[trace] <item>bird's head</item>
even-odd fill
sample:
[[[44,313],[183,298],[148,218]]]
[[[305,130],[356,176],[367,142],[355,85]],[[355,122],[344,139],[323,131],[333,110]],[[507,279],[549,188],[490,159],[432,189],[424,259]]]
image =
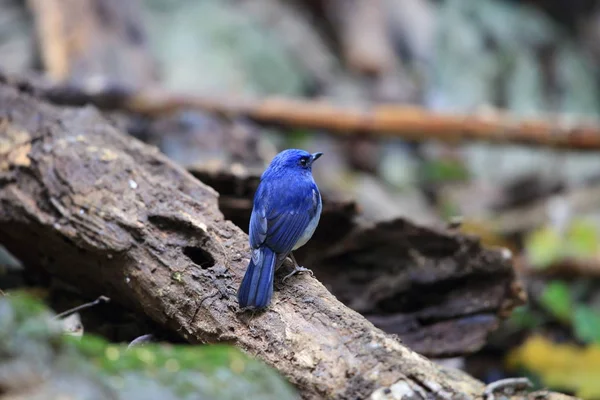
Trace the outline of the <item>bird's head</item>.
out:
[[[295,149],[289,149],[281,152],[274,157],[265,173],[285,170],[290,171],[306,172],[309,173],[312,171],[312,163],[324,154],[319,152],[311,154],[303,150]]]

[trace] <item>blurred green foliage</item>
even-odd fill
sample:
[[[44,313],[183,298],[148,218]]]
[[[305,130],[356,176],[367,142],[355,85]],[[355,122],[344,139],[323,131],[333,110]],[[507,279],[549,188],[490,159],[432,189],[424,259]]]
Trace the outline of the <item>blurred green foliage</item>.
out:
[[[580,219],[574,219],[563,232],[558,231],[557,229],[551,226],[546,226],[532,232],[526,239],[525,247],[529,262],[532,267],[542,269],[569,258],[574,259],[586,259],[594,257],[600,253],[600,236],[596,225],[587,221]]]
[[[424,182],[433,183],[442,183],[462,181],[468,181],[470,177],[469,171],[462,161],[457,159],[438,159],[426,161],[421,168],[421,177]]]
[[[548,282],[537,299],[537,303],[531,303],[514,311],[509,323],[529,333],[522,344],[510,351],[506,358],[508,368],[513,373],[520,375],[528,375],[543,386],[560,391],[568,390],[573,392],[582,399],[590,400],[600,398],[600,382],[598,378],[600,371],[600,311],[585,303],[594,285],[582,285],[577,281],[552,280]],[[556,343],[551,339],[535,332],[540,332],[540,328],[550,328],[555,321],[568,328],[578,343]]]
[[[570,323],[573,310],[573,301],[572,301],[569,287],[565,282],[559,281],[552,281],[549,282],[539,299],[540,303],[545,310],[558,320],[564,323]]]
[[[576,284],[560,280],[553,280],[547,283],[537,300],[541,310],[530,304],[516,309],[511,316],[510,323],[519,328],[527,330],[535,329],[550,321],[556,321],[571,329],[573,336],[582,343],[595,343],[600,344],[600,310],[585,303],[585,296],[577,296],[578,289]]]
[[[544,269],[564,263],[577,262],[590,262],[591,266],[600,253],[600,236],[596,225],[583,219],[574,219],[562,232],[552,226],[545,226],[531,233],[526,239],[525,245],[529,263],[533,268]],[[578,286],[571,282],[559,280],[554,280],[547,283],[538,300],[543,309],[554,319],[572,328],[572,332],[577,339],[585,343],[595,342],[600,344],[600,311],[586,304],[584,293],[591,291],[590,285]]]
[[[600,344],[600,313],[587,305],[580,304],[576,307],[573,318],[573,323],[576,337],[583,342],[592,343],[592,342]]]
[[[574,220],[572,224],[569,227],[564,245],[564,252],[566,257],[581,258],[594,257],[599,253],[600,247],[600,237],[597,225],[588,221],[582,220]]]
[[[273,370],[262,363],[247,356],[233,347],[218,345],[203,346],[150,344],[129,349],[123,345],[111,344],[100,338],[88,335],[79,340],[64,335],[60,324],[44,305],[24,295],[13,295],[0,298],[0,393],[7,393],[23,399],[53,398],[166,400],[173,399],[294,399],[298,398],[289,384]],[[26,391],[26,398],[17,396]]]
[[[311,130],[305,129],[298,128],[288,131],[286,137],[286,148],[297,148],[301,149],[306,147],[314,138],[315,134]]]
[[[536,328],[543,324],[545,320],[543,316],[538,313],[532,312],[529,305],[525,305],[516,308],[513,312],[510,317],[510,323],[515,326],[519,328],[527,330],[531,330]]]
[[[546,227],[535,231],[527,237],[525,245],[529,263],[533,268],[544,268],[550,265],[560,257],[561,249],[561,237],[557,231],[549,227]]]

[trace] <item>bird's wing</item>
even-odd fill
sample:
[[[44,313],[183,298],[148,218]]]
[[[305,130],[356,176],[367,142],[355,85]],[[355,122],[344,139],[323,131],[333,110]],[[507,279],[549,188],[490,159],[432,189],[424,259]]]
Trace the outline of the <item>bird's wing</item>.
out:
[[[251,216],[249,230],[249,234],[250,244],[252,248],[257,248],[264,243],[267,235],[267,225],[266,211],[263,205],[259,204],[255,201],[254,207]]]
[[[278,254],[286,254],[290,252],[296,243],[302,236],[309,223],[311,218],[307,212],[301,212],[283,209],[285,210],[274,210],[268,219],[268,231],[265,243]]]
[[[250,223],[250,243],[253,249],[265,244],[278,254],[288,254],[300,238],[317,212],[319,195],[315,185],[303,190],[299,188],[292,188],[287,192],[283,193],[280,188],[268,184],[264,185],[260,184],[256,195]]]

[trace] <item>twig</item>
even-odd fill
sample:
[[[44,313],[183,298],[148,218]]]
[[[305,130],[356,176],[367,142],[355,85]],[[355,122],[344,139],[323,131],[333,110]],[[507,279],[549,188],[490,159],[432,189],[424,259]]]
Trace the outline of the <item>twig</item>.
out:
[[[146,334],[136,338],[129,344],[127,348],[128,350],[135,347],[140,347],[145,345],[156,341],[156,339],[153,334]]]
[[[531,382],[528,378],[508,378],[493,382],[486,386],[483,394],[485,400],[494,400],[495,398],[493,393],[496,391],[501,391],[509,394],[508,392],[514,393],[518,391],[524,390],[533,386]]]
[[[434,140],[449,142],[472,140],[496,143],[513,143],[580,150],[600,150],[600,125],[597,121],[575,123],[565,116],[548,116],[543,119],[522,120],[503,112],[479,113],[468,115],[436,113],[417,107],[394,105],[373,106],[370,110],[337,106],[326,102],[277,98],[270,98],[260,101],[239,101],[178,94],[144,92],[133,96],[125,102],[124,108],[132,112],[154,116],[185,109],[194,109],[236,116],[246,116],[258,122],[325,130],[343,136],[363,135],[379,137],[395,137],[413,141]]]
[[[69,315],[74,313],[85,309],[90,308],[101,303],[106,303],[110,301],[109,297],[103,296],[99,296],[97,299],[91,302],[87,303],[81,305],[65,311],[61,313],[56,315],[55,318],[58,319],[63,318]]]

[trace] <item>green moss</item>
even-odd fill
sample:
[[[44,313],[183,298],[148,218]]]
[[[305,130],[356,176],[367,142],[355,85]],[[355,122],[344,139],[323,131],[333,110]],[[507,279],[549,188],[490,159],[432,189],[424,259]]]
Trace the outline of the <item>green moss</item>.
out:
[[[177,282],[177,283],[181,283],[182,281],[182,274],[179,272],[175,272],[171,275],[171,279]]]
[[[262,363],[247,356],[234,347],[222,345],[199,346],[150,344],[129,349],[124,345],[108,343],[105,339],[86,334],[81,340],[61,334],[60,326],[45,307],[36,301],[23,296],[0,297],[0,369],[8,371],[9,377],[11,365],[18,359],[19,365],[33,371],[50,371],[50,379],[45,380],[44,392],[59,393],[77,398],[106,398],[106,392],[116,399],[240,399],[293,399],[298,398],[290,385],[273,370]],[[91,392],[100,397],[89,397]]]

